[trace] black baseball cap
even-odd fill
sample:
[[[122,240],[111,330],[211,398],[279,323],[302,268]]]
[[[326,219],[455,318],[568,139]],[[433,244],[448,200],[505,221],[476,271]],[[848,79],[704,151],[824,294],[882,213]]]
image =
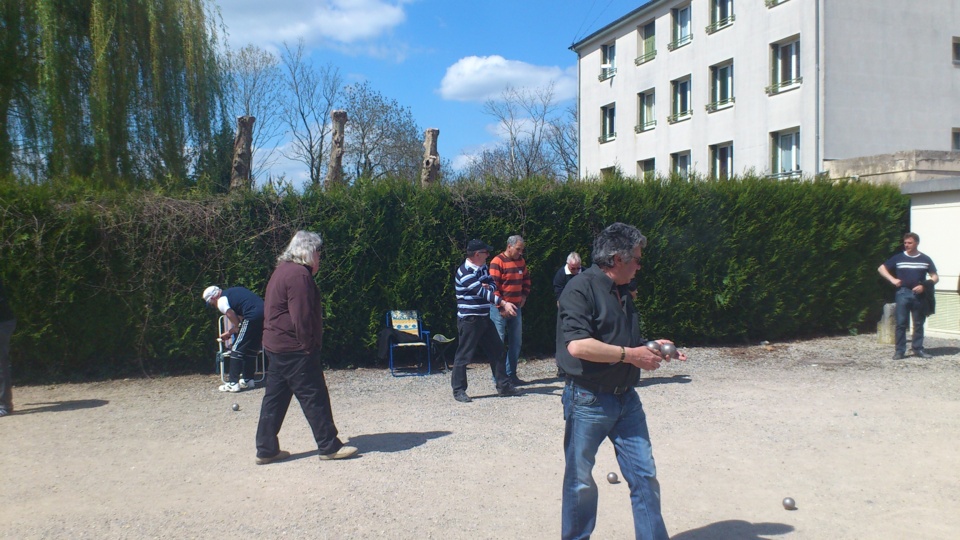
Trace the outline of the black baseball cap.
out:
[[[466,253],[471,254],[480,251],[487,251],[489,252],[493,250],[493,248],[482,241],[478,239],[473,239],[468,242],[466,249]]]

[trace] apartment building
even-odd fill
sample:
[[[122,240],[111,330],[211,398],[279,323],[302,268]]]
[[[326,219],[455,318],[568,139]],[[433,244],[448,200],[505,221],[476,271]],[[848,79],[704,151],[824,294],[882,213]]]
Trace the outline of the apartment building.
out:
[[[652,172],[688,174],[693,171],[717,177],[751,171],[783,178],[822,173],[827,162],[908,150],[960,151],[960,0],[652,0],[571,46],[579,59],[580,176],[597,176],[619,169],[623,174],[639,176]]]

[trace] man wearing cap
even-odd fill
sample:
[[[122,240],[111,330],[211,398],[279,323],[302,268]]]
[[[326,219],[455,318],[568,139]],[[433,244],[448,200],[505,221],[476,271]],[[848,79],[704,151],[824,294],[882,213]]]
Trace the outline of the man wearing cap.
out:
[[[262,347],[262,340],[264,317],[264,302],[258,295],[243,287],[233,287],[223,290],[216,286],[208,286],[203,293],[203,301],[209,305],[214,306],[230,321],[229,327],[220,337],[221,341],[234,337],[231,349],[228,382],[218,387],[221,392],[238,392],[255,386],[254,378],[256,358]]]
[[[477,238],[467,244],[465,261],[456,271],[454,283],[457,302],[457,323],[459,339],[451,379],[454,398],[459,402],[468,403],[473,400],[466,394],[467,386],[466,366],[482,354],[489,360],[499,396],[513,396],[519,393],[506,375],[504,345],[489,315],[492,306],[502,309],[505,316],[511,317],[516,315],[516,305],[495,295],[496,286],[485,264],[492,248]]]
[[[561,536],[565,539],[589,538],[595,527],[598,501],[598,489],[592,473],[599,447],[607,438],[612,442],[622,475],[629,488],[636,539],[667,540],[668,536],[661,511],[659,486],[645,414],[635,388],[642,370],[656,370],[665,358],[645,346],[646,341],[640,334],[636,310],[627,286],[640,267],[640,258],[648,240],[634,226],[614,222],[595,238],[591,258],[594,265],[569,282],[560,295],[557,340],[557,360],[567,378],[562,398],[565,427],[564,441],[565,469],[562,485]],[[680,353],[677,358],[685,360],[686,356]]]

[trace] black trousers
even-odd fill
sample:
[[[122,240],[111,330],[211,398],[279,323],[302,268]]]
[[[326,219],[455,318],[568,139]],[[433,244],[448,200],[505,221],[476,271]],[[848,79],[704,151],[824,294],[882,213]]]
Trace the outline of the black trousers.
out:
[[[274,457],[280,450],[278,436],[292,397],[296,396],[307,420],[312,429],[320,454],[329,454],[337,452],[343,445],[338,436],[338,432],[333,419],[329,395],[320,361],[319,352],[309,353],[304,352],[282,353],[265,352],[270,368],[267,374],[265,391],[262,403],[256,438],[257,457]]]
[[[256,358],[262,346],[263,319],[254,320],[244,319],[240,325],[231,350],[228,381],[234,383],[238,382],[242,372],[242,379],[254,379],[256,368]]]
[[[486,357],[489,362],[496,383],[496,387],[499,392],[509,385],[509,380],[506,374],[505,363],[505,349],[494,324],[488,316],[473,316],[464,318],[458,318],[458,346],[455,357],[451,378],[451,383],[454,394],[466,391],[468,385],[466,371],[466,366],[482,355]]]

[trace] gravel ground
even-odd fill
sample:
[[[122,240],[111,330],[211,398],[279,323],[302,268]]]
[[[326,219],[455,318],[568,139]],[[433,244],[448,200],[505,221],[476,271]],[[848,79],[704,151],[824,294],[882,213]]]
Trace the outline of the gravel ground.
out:
[[[213,375],[14,388],[17,413],[0,420],[2,493],[0,538],[219,538],[255,536],[270,538],[554,538],[559,536],[563,422],[559,397],[562,388],[550,359],[522,363],[520,377],[533,381],[519,398],[497,398],[486,366],[469,370],[471,405],[453,401],[447,375],[394,378],[385,370],[332,371],[327,373],[338,428],[363,454],[357,459],[320,463],[306,422],[294,401],[280,443],[294,454],[289,461],[255,466],[254,438],[262,389],[223,395]],[[644,378],[639,389],[648,417],[662,486],[664,517],[675,540],[786,538],[825,539],[960,538],[960,341],[927,340],[934,359],[891,361],[892,346],[878,344],[875,334],[746,347],[685,349],[691,360],[671,363]],[[626,484],[607,484],[606,473],[619,470],[609,441],[600,448],[595,475],[601,488],[596,538],[631,538],[632,525]],[[796,499],[798,510],[786,512],[780,502],[786,495]]]

